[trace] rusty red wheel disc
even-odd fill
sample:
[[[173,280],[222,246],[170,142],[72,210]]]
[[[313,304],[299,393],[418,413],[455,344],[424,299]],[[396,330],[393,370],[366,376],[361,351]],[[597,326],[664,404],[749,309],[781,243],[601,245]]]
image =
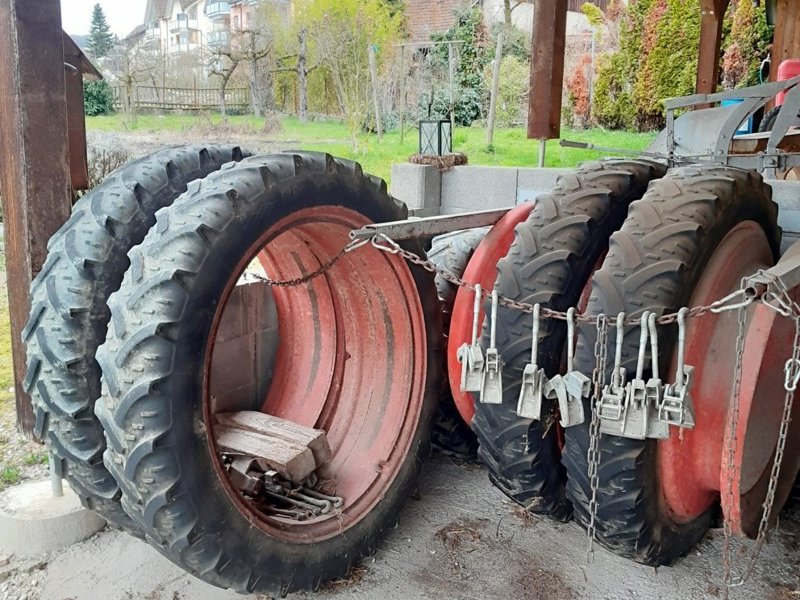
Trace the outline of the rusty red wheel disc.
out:
[[[771,465],[770,458],[774,450],[783,404],[783,379],[783,361],[773,359],[772,352],[786,356],[783,332],[773,326],[773,321],[762,307],[755,305],[749,309],[744,358],[739,417],[735,425],[738,441],[734,466],[727,463],[727,458],[736,358],[736,340],[739,329],[736,311],[707,315],[687,321],[686,363],[695,367],[695,379],[691,392],[695,409],[695,429],[681,432],[672,427],[671,438],[658,443],[659,473],[663,497],[674,518],[680,522],[692,520],[704,512],[726,491],[729,474],[735,478],[734,503],[724,507],[737,532],[755,518],[754,502],[759,505],[764,500],[759,481]],[[733,228],[716,249],[692,295],[690,306],[707,305],[739,288],[741,278],[763,268],[769,268],[773,261],[769,244],[761,226],[748,220]],[[669,380],[674,380],[674,363]]]
[[[493,288],[497,275],[497,264],[508,252],[514,240],[514,230],[516,225],[525,221],[534,207],[534,203],[527,203],[518,206],[511,210],[499,221],[492,228],[476,249],[461,278],[472,284],[480,284],[483,289],[489,290]],[[474,415],[474,408],[472,394],[460,390],[460,380],[461,366],[457,357],[458,348],[465,343],[471,343],[473,317],[474,293],[462,287],[458,290],[453,307],[447,347],[447,367],[451,393],[459,413],[464,421],[470,426]],[[482,310],[479,317],[479,323],[483,322],[484,315]]]
[[[343,532],[363,518],[385,494],[405,460],[420,419],[427,366],[427,342],[423,312],[416,283],[404,259],[365,246],[344,256],[328,273],[296,287],[273,287],[280,332],[280,345],[269,390],[261,411],[327,432],[333,455],[326,467],[325,477],[333,480],[336,494],[345,500],[340,512],[306,521],[295,521],[263,514],[250,507],[231,486],[220,464],[216,467],[231,498],[240,510],[271,535],[295,542],[315,542]],[[349,241],[348,233],[370,222],[361,214],[341,206],[321,206],[297,211],[275,224],[256,241],[238,265],[215,314],[212,331],[215,336],[228,296],[244,270],[256,257],[269,278],[275,280],[293,279],[314,271],[337,254]],[[207,381],[207,395],[214,391],[214,381]],[[213,419],[206,400],[207,424]]]

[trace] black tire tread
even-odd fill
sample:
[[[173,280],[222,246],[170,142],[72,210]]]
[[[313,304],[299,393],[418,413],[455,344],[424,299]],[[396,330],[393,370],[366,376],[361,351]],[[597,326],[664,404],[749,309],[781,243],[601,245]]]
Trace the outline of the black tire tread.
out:
[[[316,182],[335,179],[355,182],[375,204],[374,213],[389,221],[407,218],[406,206],[390,197],[382,180],[363,174],[359,164],[318,153],[298,153],[253,157],[235,165],[226,165],[220,172],[190,186],[189,191],[157,216],[157,223],[141,245],[131,251],[132,266],[119,289],[109,300],[113,316],[105,344],[97,351],[103,374],[103,393],[95,408],[109,441],[104,461],[122,488],[122,505],[145,532],[148,540],[166,557],[208,583],[242,592],[269,592],[283,596],[294,590],[317,590],[326,578],[344,577],[351,565],[372,552],[382,532],[396,523],[396,515],[378,522],[364,546],[351,553],[340,552],[330,558],[317,556],[314,544],[276,556],[252,556],[246,550],[248,543],[262,535],[251,525],[247,538],[233,541],[239,550],[231,552],[231,541],[217,515],[204,514],[199,507],[200,500],[185,492],[193,475],[180,460],[193,450],[173,447],[165,441],[173,428],[194,427],[170,392],[170,383],[176,375],[175,351],[178,328],[214,240],[239,219],[256,196],[267,191],[281,202],[298,179]],[[440,336],[440,315],[432,277],[427,276],[429,297],[422,298],[429,335]],[[417,457],[409,467],[416,473],[429,449],[429,430],[411,451]],[[269,561],[295,561],[295,566],[277,566],[265,577],[262,566]],[[438,344],[429,369],[437,370],[440,360]],[[324,572],[314,565],[325,559],[333,565]],[[426,401],[427,420],[431,418],[436,405]],[[434,376],[431,386],[436,391],[439,385]],[[393,505],[387,497],[380,506]],[[405,246],[422,252],[414,243]],[[304,569],[296,566],[298,560],[304,561]]]
[[[173,201],[191,181],[205,176],[228,162],[241,159],[245,153],[237,146],[198,145],[164,149],[131,162],[109,175],[104,182],[77,202],[68,221],[49,241],[47,261],[31,285],[31,316],[23,331],[28,356],[25,388],[32,396],[36,418],[36,434],[47,443],[49,450],[60,463],[65,477],[87,507],[96,511],[114,524],[127,528],[135,527],[120,507],[118,486],[103,465],[102,456],[105,446],[103,431],[93,412],[94,402],[100,395],[100,371],[95,359],[95,349],[105,338],[109,314],[106,301],[111,292],[117,289],[128,266],[127,250],[142,240],[155,219],[155,211]]]
[[[608,238],[623,222],[630,203],[642,196],[651,180],[663,176],[666,170],[662,164],[638,160],[608,160],[584,164],[576,172],[560,177],[553,192],[539,197],[528,219],[516,227],[514,241],[507,256],[499,262],[496,288],[502,296],[563,311],[577,304],[593,269],[606,247]],[[541,422],[517,417],[516,410],[524,365],[530,361],[531,335],[531,316],[502,306],[498,311],[497,344],[505,364],[503,403],[498,405],[482,404],[476,400],[473,426],[480,443],[479,456],[486,466],[493,484],[530,511],[566,521],[571,515],[571,508],[565,498],[565,473],[561,463],[552,408],[545,404],[544,413],[551,415]],[[565,325],[544,319],[540,325],[538,361],[550,377],[560,371],[565,339]]]
[[[750,219],[762,224],[776,258],[779,251],[780,230],[777,226],[777,207],[771,199],[771,189],[757,173],[719,166],[709,167],[687,167],[671,170],[665,178],[653,184],[643,199],[632,204],[628,217],[621,229],[612,236],[609,251],[601,268],[594,275],[587,313],[613,315],[625,310],[627,317],[638,318],[646,309],[661,314],[674,311],[686,304],[712,253],[724,236],[740,221]],[[713,508],[689,523],[679,524],[666,515],[661,503],[656,471],[656,440],[638,441],[615,436],[601,436],[600,443],[598,506],[595,522],[598,542],[617,554],[651,566],[670,564],[690,549],[707,532]],[[590,517],[588,508],[591,491],[588,472],[589,422],[567,429],[563,460],[568,473],[567,494],[573,504],[575,519],[586,528]],[[595,367],[594,348],[596,334],[594,326],[580,326],[575,357],[576,368],[590,374]],[[638,328],[632,327],[626,332],[623,350],[623,366],[634,372],[638,346]],[[668,367],[675,341],[674,331],[666,329],[658,335],[663,372]],[[609,336],[607,370],[610,374],[615,339]]]

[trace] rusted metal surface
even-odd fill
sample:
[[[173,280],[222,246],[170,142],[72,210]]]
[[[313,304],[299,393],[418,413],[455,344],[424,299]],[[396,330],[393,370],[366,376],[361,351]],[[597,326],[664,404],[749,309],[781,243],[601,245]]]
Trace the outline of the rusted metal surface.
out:
[[[775,447],[783,406],[784,358],[791,349],[793,327],[773,327],[772,311],[761,305],[752,306],[746,338],[739,415],[736,438],[735,465],[727,465],[730,413],[732,407],[738,326],[737,314],[733,311],[706,316],[688,322],[686,346],[686,363],[695,366],[699,373],[692,390],[695,412],[695,429],[680,432],[673,430],[670,438],[659,443],[659,477],[665,502],[678,520],[690,520],[700,515],[716,502],[732,471],[742,475],[735,478],[735,505],[724,507],[735,531],[751,534],[753,522],[757,525],[766,490],[765,484],[771,465],[770,460]],[[690,306],[706,304],[739,288],[741,279],[762,268],[769,268],[773,260],[771,250],[761,227],[750,221],[739,224],[729,233],[714,253],[692,295]]]
[[[431,237],[459,230],[476,228],[494,224],[501,220],[511,209],[496,209],[464,213],[456,215],[419,218],[378,224],[370,224],[350,233],[350,239],[369,239],[377,235],[383,234],[396,241],[401,241],[421,237]]]
[[[567,0],[537,0],[535,4],[532,49],[528,120],[528,139],[556,139],[560,134],[567,11]]]
[[[71,209],[63,43],[59,0],[4,0],[0,5],[0,62],[3,66],[0,75],[0,186],[4,211],[5,241],[18,426],[24,434],[33,437],[34,419],[30,399],[20,386],[25,372],[25,350],[20,336],[29,312],[29,285],[33,276],[41,270],[46,257],[46,244],[55,231],[67,220]]]
[[[497,262],[506,255],[514,240],[514,230],[517,224],[525,221],[534,207],[534,203],[526,203],[511,210],[492,228],[476,249],[461,278],[473,284],[479,284],[485,289],[492,290],[497,275]],[[472,342],[473,313],[474,293],[462,287],[458,290],[453,307],[450,327],[448,335],[447,352],[448,377],[454,402],[461,416],[467,424],[471,424],[474,413],[473,397],[471,393],[461,391],[461,366],[458,360],[458,350],[463,344]],[[482,309],[479,315],[479,328],[484,319]]]
[[[324,275],[295,286],[273,287],[281,340],[270,387],[259,410],[263,413],[326,432],[332,458],[325,466],[325,478],[344,500],[340,516],[323,515],[301,522],[255,511],[231,485],[223,465],[218,461],[214,465],[231,500],[256,526],[282,540],[305,543],[327,539],[358,523],[386,494],[409,455],[422,413],[427,371],[427,327],[417,284],[405,259],[366,247],[346,254]],[[342,206],[320,206],[292,212],[263,233],[241,257],[219,302],[212,331],[217,332],[239,273],[256,257],[271,280],[297,279],[319,268],[348,243],[350,232],[369,224],[367,217]],[[213,423],[211,390],[218,388],[208,370],[205,397],[206,422]],[[215,445],[212,425],[209,440]]]
[[[701,6],[702,16],[696,87],[697,93],[708,94],[716,91],[720,68],[720,55],[722,35],[723,18],[730,0],[701,0]]]

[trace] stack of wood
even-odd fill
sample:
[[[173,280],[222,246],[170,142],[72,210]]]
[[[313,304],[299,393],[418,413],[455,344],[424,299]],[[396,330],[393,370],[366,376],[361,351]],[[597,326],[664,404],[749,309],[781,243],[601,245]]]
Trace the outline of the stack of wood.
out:
[[[300,484],[307,480],[314,472],[331,459],[331,449],[324,431],[296,424],[290,421],[255,411],[217,413],[214,431],[215,439],[218,449],[224,453],[247,457],[267,466],[283,478],[293,483]]]

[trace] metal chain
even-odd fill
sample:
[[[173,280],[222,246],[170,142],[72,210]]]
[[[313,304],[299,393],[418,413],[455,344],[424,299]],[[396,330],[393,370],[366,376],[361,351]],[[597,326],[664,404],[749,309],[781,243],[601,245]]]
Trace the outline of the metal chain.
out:
[[[345,255],[354,250],[369,243],[369,240],[353,240],[346,245],[333,257],[324,263],[316,270],[300,277],[286,280],[273,280],[256,273],[249,273],[248,275],[259,281],[264,282],[273,287],[294,287],[305,284],[322,275],[330,271]]]
[[[726,599],[730,588],[741,586],[748,580],[752,573],[766,539],[777,489],[794,401],[794,395],[800,380],[800,306],[793,301],[786,286],[779,278],[773,277],[773,282],[779,291],[764,298],[763,304],[780,315],[793,318],[795,331],[791,358],[785,363],[785,378],[784,383],[785,393],[782,418],[766,495],[762,507],[762,513],[755,541],[746,560],[746,565],[738,577],[732,578],[731,555],[731,527],[727,518],[724,523],[723,569]],[[741,386],[741,375],[744,338],[742,318],[740,314],[739,335],[737,339],[737,365],[735,385],[734,408],[730,425],[732,436],[728,450],[729,474],[727,483],[728,502],[733,501],[733,490],[734,474],[729,466],[735,464],[734,459],[736,444],[736,430],[735,426],[738,421],[739,403],[739,390]]]
[[[439,267],[431,261],[424,259],[412,252],[405,250],[396,242],[384,234],[380,234],[371,239],[372,246],[388,253],[401,256],[409,262],[443,278],[454,286],[465,288],[473,293],[477,290],[475,285],[462,279],[445,269]],[[708,305],[690,308],[686,317],[695,318],[710,313],[720,313],[748,306],[754,302],[755,298],[749,297],[745,294],[745,290],[741,289],[727,296]],[[532,314],[534,309],[532,304],[517,301],[507,297],[499,296],[499,305],[526,313]],[[558,311],[545,307],[540,307],[540,317],[567,321],[567,312]],[[575,313],[574,321],[592,324],[596,324],[597,316],[584,313]],[[657,323],[663,325],[676,323],[678,319],[678,312],[663,315],[657,319]],[[624,325],[639,325],[639,319],[629,318],[624,321]],[[481,294],[487,300],[491,299],[492,290],[481,289]],[[605,321],[609,322],[609,317],[604,316]]]
[[[588,469],[587,473],[590,485],[589,522],[587,528],[588,547],[587,552],[587,561],[591,564],[594,560],[594,544],[596,536],[595,523],[598,503],[597,496],[599,485],[599,475],[600,451],[599,446],[600,434],[600,420],[597,405],[597,399],[601,397],[605,384],[605,377],[606,367],[608,322],[604,315],[599,314],[596,321],[595,360],[595,368],[593,373],[594,401],[592,405],[592,415],[590,427],[590,442],[587,457]]]

